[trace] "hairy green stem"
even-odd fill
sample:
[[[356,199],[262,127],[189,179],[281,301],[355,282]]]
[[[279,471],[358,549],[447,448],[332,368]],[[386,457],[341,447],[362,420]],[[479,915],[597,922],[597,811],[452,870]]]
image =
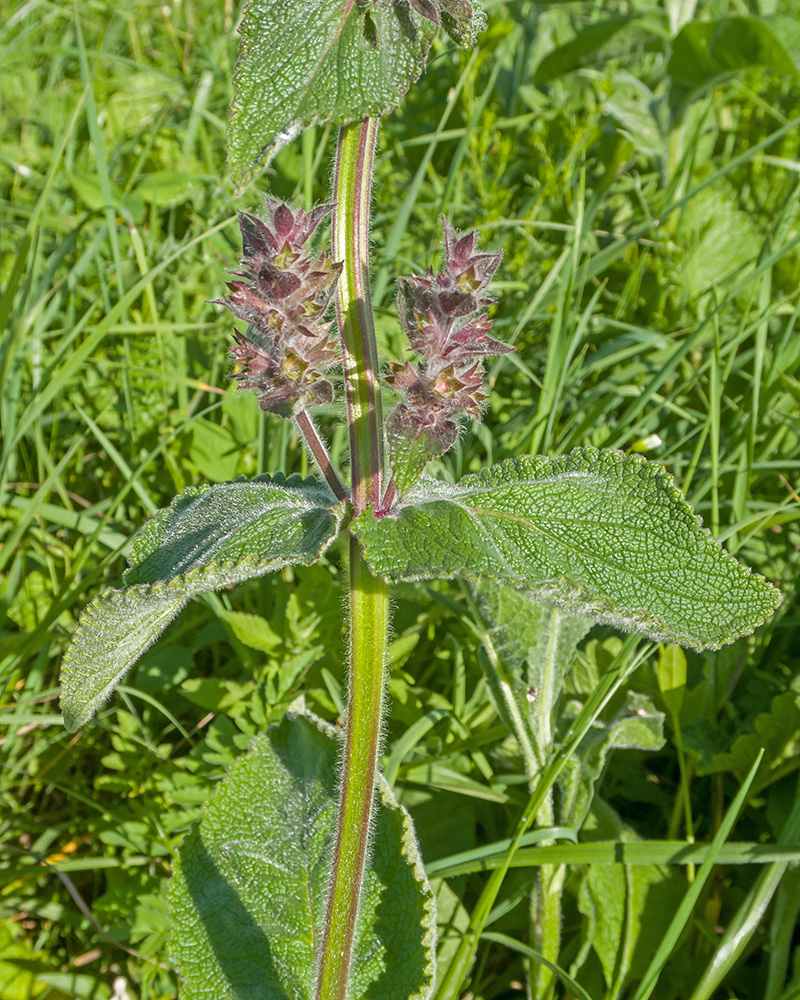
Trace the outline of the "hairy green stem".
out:
[[[388,586],[370,572],[361,554],[358,540],[350,538],[350,636],[349,689],[341,792],[330,888],[317,983],[317,1000],[341,1000],[345,997],[359,903],[368,853],[369,835],[383,717],[384,665],[389,616]]]
[[[352,464],[352,495],[356,515],[367,507],[380,501],[384,465],[383,428],[379,380],[379,368],[370,293],[368,265],[371,180],[378,126],[378,119],[367,118],[360,122],[345,126],[340,130],[334,181],[333,258],[344,265],[337,287],[337,308],[342,340]]]
[[[340,797],[327,907],[317,973],[316,1000],[342,1000],[346,997],[361,893],[368,856],[374,794],[382,732],[385,663],[389,618],[388,585],[370,572],[355,537],[349,538],[350,620],[348,699]],[[377,354],[369,292],[367,262],[370,185],[378,122],[373,118],[340,130],[335,173],[334,259],[345,264],[337,289],[337,306],[342,336],[351,446],[352,500],[357,513],[380,500],[383,471],[383,434]]]
[[[558,963],[561,939],[561,901],[567,866],[544,865],[539,868],[531,899],[531,939],[533,947],[551,963]],[[539,746],[546,749],[553,745],[553,723],[562,680],[557,663],[558,640],[563,620],[558,610],[553,610],[550,631],[540,673],[540,707],[537,717],[536,733]],[[553,970],[544,964],[533,963],[530,969],[531,990],[529,995],[535,1000],[550,1000],[555,990],[556,980]],[[542,829],[556,824],[552,788],[536,816],[536,823]],[[530,789],[533,793],[536,775],[529,775]]]

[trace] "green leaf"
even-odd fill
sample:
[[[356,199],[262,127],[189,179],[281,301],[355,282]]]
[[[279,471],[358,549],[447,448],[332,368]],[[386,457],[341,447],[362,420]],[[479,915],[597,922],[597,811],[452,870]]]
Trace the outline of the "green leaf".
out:
[[[742,733],[736,737],[729,751],[715,754],[709,766],[701,767],[698,773],[732,772],[739,777],[747,772],[763,749],[764,755],[762,765],[753,786],[754,792],[758,792],[800,765],[800,696],[794,691],[787,691],[773,698],[769,710],[758,714],[752,726],[754,731]]]
[[[664,717],[645,695],[630,691],[622,704],[609,721],[597,720],[567,762],[558,779],[560,794],[556,819],[559,824],[577,829],[581,828],[592,805],[595,785],[603,773],[610,755],[616,750],[632,749],[643,751],[658,751],[664,746],[663,725]],[[572,702],[562,721],[568,723],[577,715],[581,706]]]
[[[31,1000],[45,991],[46,987],[38,978],[36,974],[49,969],[43,953],[33,951],[24,939],[17,940],[15,935],[20,933],[10,921],[4,920],[0,923],[0,995],[7,1000]]]
[[[236,475],[239,464],[240,448],[231,431],[211,421],[201,417],[192,422],[189,456],[201,475],[216,483],[233,479]]]
[[[663,468],[638,456],[580,447],[560,458],[530,457],[507,461],[451,485],[426,478],[391,514],[378,519],[370,509],[359,516],[352,526],[363,546],[365,557],[373,572],[391,581],[462,577],[473,580],[488,578],[530,590],[534,596],[573,613],[663,642],[673,642],[698,649],[716,648],[752,631],[772,613],[782,600],[778,590],[727,554],[703,526]]]
[[[591,945],[600,960],[608,994],[615,997],[623,994],[623,985],[640,976],[667,928],[671,913],[681,903],[681,883],[665,865],[644,863],[648,848],[655,854],[652,843],[646,846],[606,803],[597,800],[581,834],[591,842],[580,845],[591,851],[598,837],[613,838],[619,852],[618,860],[624,857],[627,863],[591,864],[583,871],[577,897],[578,909],[588,918]],[[641,851],[640,863],[629,864],[627,856]]]
[[[337,535],[345,511],[325,486],[312,479],[276,475],[188,489],[167,508],[157,512],[133,540],[128,568],[124,574],[125,590],[106,590],[85,610],[63,660],[61,672],[61,705],[67,730],[73,732],[90,719],[131,666],[155,640],[192,596],[247,580],[291,564],[311,564],[319,558]]]
[[[206,810],[197,828],[183,841],[169,891],[175,926],[171,952],[184,979],[182,1000],[224,1000],[251,996],[260,1000],[310,1000],[314,992],[314,973],[327,899],[330,847],[335,825],[338,784],[338,744],[332,729],[306,716],[290,716],[253,741],[248,756],[236,763]],[[410,819],[381,779],[371,841],[372,852],[360,905],[348,996],[381,1000],[422,1000],[432,989],[435,963],[435,904],[420,860]]]
[[[258,615],[239,612],[218,611],[217,614],[228,627],[238,641],[249,648],[267,653],[272,653],[281,645],[282,639],[272,628],[267,621]]]
[[[646,926],[649,936],[654,937],[646,919],[646,910],[652,888],[661,889],[668,876],[666,872],[655,867],[643,866],[627,869],[622,866],[591,866],[582,881],[578,901],[578,909],[591,920],[593,929],[592,946],[601,963],[607,988],[611,990],[614,985],[624,981],[630,968],[634,946],[643,938]],[[658,926],[662,932],[666,927]]]
[[[380,116],[397,106],[409,87],[420,76],[437,27],[405,2],[353,2],[349,0],[296,0],[292,4],[274,0],[249,0],[239,29],[242,43],[234,77],[235,93],[231,108],[228,161],[234,183],[241,187],[283,146],[313,122],[333,120],[342,124],[368,116]]]
[[[756,66],[768,67],[778,72],[796,76],[800,75],[800,23],[793,17],[774,15],[766,18],[750,17],[723,17],[708,21],[692,21],[683,26],[674,39],[667,71],[676,80],[694,87],[701,87],[728,73]]]

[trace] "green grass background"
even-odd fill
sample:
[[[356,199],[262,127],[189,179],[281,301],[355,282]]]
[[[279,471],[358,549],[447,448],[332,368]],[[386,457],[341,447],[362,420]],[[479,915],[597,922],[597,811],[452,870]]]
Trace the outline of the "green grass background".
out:
[[[59,662],[80,610],[102,586],[119,584],[128,538],[145,519],[186,485],[267,471],[312,471],[291,425],[267,416],[228,383],[231,321],[213,304],[240,252],[236,209],[258,211],[263,190],[307,206],[327,198],[335,130],[318,125],[278,155],[269,173],[236,199],[225,169],[225,132],[240,6],[225,2],[5,2],[0,3],[0,421],[0,998],[109,997],[114,976],[126,975],[131,998],[172,998],[178,986],[167,955],[169,917],[164,896],[171,856],[233,758],[302,691],[312,710],[336,720],[343,702],[341,599],[336,559],[195,601],[80,736],[64,736],[57,704]],[[688,815],[697,840],[709,842],[762,744],[767,749],[733,839],[770,846],[783,835],[796,804],[800,742],[800,650],[796,582],[799,562],[800,302],[800,83],[790,64],[747,69],[690,92],[668,72],[672,38],[686,19],[798,12],[796,1],[537,3],[486,4],[490,23],[474,53],[437,41],[426,73],[381,131],[374,201],[374,283],[380,344],[396,358],[404,348],[393,306],[394,278],[438,260],[441,211],[461,228],[479,227],[485,247],[505,247],[494,330],[519,348],[491,366],[491,409],[437,472],[451,477],[518,453],[559,453],[585,443],[628,449],[657,434],[646,455],[664,464],[726,548],[784,589],[783,608],[758,634],[716,653],[689,654],[687,689],[678,718],[668,715],[664,750],[617,752],[606,762],[589,826],[616,840],[644,841],[642,866],[605,866],[577,853],[564,881],[561,962],[596,1000],[629,997],[690,883],[686,865],[666,865],[654,841],[683,838]],[[519,755],[491,705],[481,669],[481,649],[459,586],[397,587],[388,756],[429,862],[508,836],[525,796]],[[719,864],[691,914],[654,996],[689,999],[712,960],[721,971],[713,996],[777,1000],[800,996],[798,852],[790,860]],[[475,998],[523,997],[524,959],[506,943],[483,942],[467,986]],[[508,877],[490,929],[525,942],[533,867]],[[613,633],[597,628],[584,645],[568,696],[579,697],[621,647]],[[440,886],[441,911],[456,935],[482,883],[476,874]],[[663,711],[654,649],[630,683]],[[346,446],[340,406],[320,419],[338,459]],[[541,60],[581,34],[585,45],[558,65]],[[612,16],[624,19],[593,48],[585,40]],[[718,948],[724,929],[739,926],[737,954]],[[627,947],[631,957],[623,973],[613,965]]]

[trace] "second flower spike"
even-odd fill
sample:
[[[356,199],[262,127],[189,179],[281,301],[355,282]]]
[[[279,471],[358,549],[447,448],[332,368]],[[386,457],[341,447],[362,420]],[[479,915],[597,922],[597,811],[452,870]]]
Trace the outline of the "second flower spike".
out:
[[[396,494],[402,496],[418,480],[428,461],[445,453],[457,441],[460,416],[480,418],[485,400],[483,357],[510,352],[514,348],[488,336],[492,325],[488,310],[494,301],[487,288],[502,259],[502,252],[488,253],[477,252],[477,231],[460,235],[443,216],[445,265],[442,271],[399,279],[398,306],[399,316],[412,348],[423,359],[416,364],[392,364],[388,382],[405,398],[388,417],[386,427],[394,478],[383,505],[387,509]]]

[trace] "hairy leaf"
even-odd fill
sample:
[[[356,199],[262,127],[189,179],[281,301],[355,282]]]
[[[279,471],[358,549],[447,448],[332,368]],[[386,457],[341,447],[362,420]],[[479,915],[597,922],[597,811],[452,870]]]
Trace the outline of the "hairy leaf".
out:
[[[326,487],[312,479],[279,475],[188,489],[167,508],[157,512],[134,539],[124,579],[126,590],[106,590],[85,610],[63,660],[61,672],[61,706],[68,731],[73,732],[83,725],[108,697],[127,670],[155,640],[193,595],[248,580],[290,564],[310,564],[319,558],[337,534],[344,511]]]
[[[387,580],[416,580],[462,576],[476,581],[484,577],[530,590],[533,595],[569,611],[662,642],[673,642],[698,649],[716,648],[752,631],[774,611],[782,599],[776,588],[728,555],[706,530],[662,467],[619,452],[580,448],[561,458],[529,457],[505,462],[451,485],[425,479],[396,510],[381,519],[366,510],[353,524],[372,570]]]
[[[169,889],[174,920],[173,955],[184,980],[182,1000],[225,1000],[250,996],[259,1000],[311,1000],[327,897],[330,847],[336,817],[338,744],[329,726],[305,716],[287,716],[281,723],[253,741],[249,755],[235,764],[196,828],[183,843]],[[381,779],[371,842],[372,850],[360,906],[348,996],[385,1000],[427,998],[432,986],[435,957],[435,903],[422,866],[410,819]]]
[[[229,165],[234,182],[241,187],[282,147],[311,123],[332,120],[341,123],[383,114],[396,107],[410,86],[420,75],[437,28],[435,23],[403,0],[249,0],[239,29],[242,41],[234,78],[235,91],[229,128]]]

